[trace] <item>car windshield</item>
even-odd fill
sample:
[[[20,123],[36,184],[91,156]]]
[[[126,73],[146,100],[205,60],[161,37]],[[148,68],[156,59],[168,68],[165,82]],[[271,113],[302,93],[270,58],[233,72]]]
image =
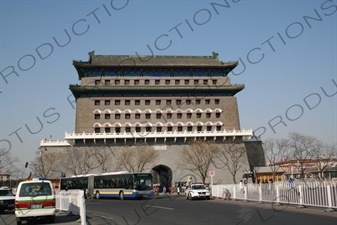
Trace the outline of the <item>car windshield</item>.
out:
[[[192,188],[194,190],[202,189],[206,189],[204,185],[193,185]]]
[[[0,196],[14,196],[14,194],[9,190],[0,190]]]
[[[26,183],[22,184],[19,195],[21,197],[28,197],[28,196],[32,197],[41,196],[52,195],[52,191],[50,186],[49,183]]]

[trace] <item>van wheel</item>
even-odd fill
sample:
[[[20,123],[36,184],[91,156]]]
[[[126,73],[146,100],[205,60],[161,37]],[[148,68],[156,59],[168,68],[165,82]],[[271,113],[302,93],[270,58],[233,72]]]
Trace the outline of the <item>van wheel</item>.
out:
[[[16,223],[17,225],[21,225],[22,223],[22,221],[20,219],[16,218]]]
[[[55,223],[55,216],[52,216],[49,220],[50,223]]]
[[[124,200],[124,192],[122,190],[119,195],[120,200]]]
[[[99,199],[100,198],[100,194],[98,190],[95,195],[96,199]]]

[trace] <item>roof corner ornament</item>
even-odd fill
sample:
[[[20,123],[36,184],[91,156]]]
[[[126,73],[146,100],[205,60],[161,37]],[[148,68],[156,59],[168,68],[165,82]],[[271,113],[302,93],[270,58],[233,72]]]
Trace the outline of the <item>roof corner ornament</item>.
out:
[[[95,55],[95,51],[92,51],[88,53],[90,57],[93,57]]]
[[[213,58],[218,58],[218,56],[219,54],[215,52],[212,52]]]

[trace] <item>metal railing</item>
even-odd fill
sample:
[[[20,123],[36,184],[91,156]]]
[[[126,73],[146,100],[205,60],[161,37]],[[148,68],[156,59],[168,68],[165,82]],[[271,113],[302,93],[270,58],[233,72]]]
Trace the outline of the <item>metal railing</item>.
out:
[[[73,214],[76,214],[80,216],[81,220],[81,225],[86,225],[86,208],[84,195],[84,191],[82,190],[72,190],[70,191],[61,191],[57,192],[55,196],[56,202],[56,210],[63,211]]]
[[[337,181],[315,181],[307,182],[301,181],[303,182],[295,182],[291,183],[287,182],[282,182],[266,184],[248,184],[244,185],[236,184],[216,185],[212,185],[212,196],[214,197],[223,198],[224,188],[227,188],[231,194],[231,199],[236,200],[243,200],[244,202],[255,201],[259,203],[270,202],[275,206],[287,204],[293,204],[301,208],[308,206],[312,206],[325,208],[325,211],[333,211],[337,209]]]

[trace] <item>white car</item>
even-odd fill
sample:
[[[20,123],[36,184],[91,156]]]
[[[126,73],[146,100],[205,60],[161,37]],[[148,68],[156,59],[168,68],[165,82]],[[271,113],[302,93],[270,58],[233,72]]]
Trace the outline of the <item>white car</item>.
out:
[[[15,196],[12,192],[10,188],[6,187],[1,187],[0,190],[0,213],[5,211],[6,210],[13,210],[15,207],[14,202],[15,204]]]
[[[43,219],[48,219],[51,224],[55,221],[55,192],[51,181],[44,179],[40,179],[36,178],[30,181],[24,181],[19,184],[15,198],[15,212],[17,225],[21,225],[23,220],[36,219],[45,218]]]
[[[192,184],[190,187],[185,190],[186,199],[192,200],[195,199],[208,199],[209,201],[211,194],[210,196],[210,191],[202,184]]]

